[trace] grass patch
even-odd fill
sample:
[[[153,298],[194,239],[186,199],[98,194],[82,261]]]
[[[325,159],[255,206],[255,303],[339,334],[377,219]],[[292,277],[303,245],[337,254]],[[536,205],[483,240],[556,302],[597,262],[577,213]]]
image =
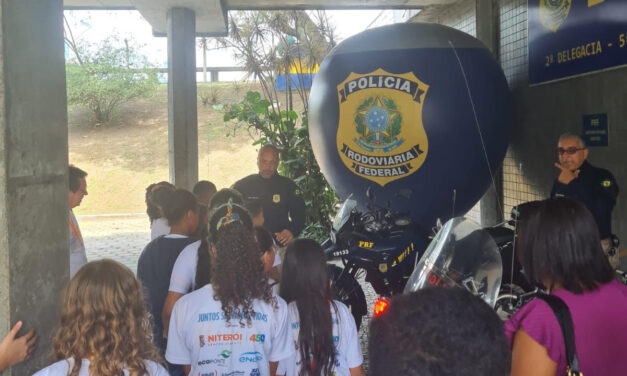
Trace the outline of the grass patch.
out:
[[[167,86],[162,84],[152,98],[132,101],[120,107],[119,112],[109,123],[96,126],[89,110],[79,107],[68,108],[69,132],[69,161],[87,172],[88,195],[76,210],[76,214],[103,214],[145,212],[144,196],[145,186],[157,181],[169,180],[168,149]],[[199,178],[213,181],[218,188],[229,187],[238,179],[256,171],[256,151],[246,131],[241,129],[235,136],[227,137],[228,130],[224,125],[221,112],[214,110],[211,105],[203,106],[199,101],[198,108]],[[256,84],[246,84],[238,83],[236,87],[229,83],[214,83],[219,89],[221,103],[231,103],[239,101],[248,90],[259,90]],[[199,84],[199,91],[211,84]]]

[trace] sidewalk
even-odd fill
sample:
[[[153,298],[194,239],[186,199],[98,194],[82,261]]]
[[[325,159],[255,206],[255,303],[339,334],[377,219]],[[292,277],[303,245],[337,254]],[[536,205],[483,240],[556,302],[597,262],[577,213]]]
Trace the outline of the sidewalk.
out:
[[[110,258],[120,262],[128,267],[134,272],[136,272],[138,259],[143,249],[150,240],[150,227],[147,215],[143,214],[138,215],[118,216],[78,216],[78,221],[85,243],[87,258],[90,261],[105,258]]]

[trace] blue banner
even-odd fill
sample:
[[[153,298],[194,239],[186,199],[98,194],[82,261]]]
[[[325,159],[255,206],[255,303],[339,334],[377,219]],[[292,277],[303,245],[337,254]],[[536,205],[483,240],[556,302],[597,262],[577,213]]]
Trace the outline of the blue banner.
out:
[[[529,44],[529,77],[531,85],[562,78],[627,64],[627,0],[529,0],[528,28]]]

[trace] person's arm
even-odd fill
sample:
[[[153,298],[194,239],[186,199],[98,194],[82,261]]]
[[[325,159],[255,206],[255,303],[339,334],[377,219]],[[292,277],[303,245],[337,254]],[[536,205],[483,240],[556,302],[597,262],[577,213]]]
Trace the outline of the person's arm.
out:
[[[270,375],[272,376],[276,376],[277,374],[278,361],[270,361],[269,364]]]
[[[34,350],[35,348],[37,337],[33,328],[23,336],[16,338],[16,336],[23,324],[22,321],[18,321],[0,343],[0,372],[6,368],[12,366],[29,358]]]
[[[173,308],[175,304],[184,294],[172,291],[168,291],[167,295],[162,312],[163,335],[166,339],[168,335],[169,325],[170,319]]]
[[[183,365],[184,374],[188,376],[191,371],[191,365],[185,364],[187,365]]]
[[[554,376],[557,371],[557,364],[549,357],[547,349],[538,343],[520,328],[515,334],[513,343],[512,354],[512,364],[510,376],[526,376],[530,375],[539,376]]]
[[[362,366],[360,364],[360,366],[352,368],[349,369],[350,373],[351,376],[365,376],[365,374]]]

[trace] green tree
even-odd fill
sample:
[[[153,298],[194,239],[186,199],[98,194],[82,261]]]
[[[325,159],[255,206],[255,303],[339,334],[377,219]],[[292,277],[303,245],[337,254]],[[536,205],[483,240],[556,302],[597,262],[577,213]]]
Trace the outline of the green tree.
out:
[[[293,66],[300,72],[313,71],[335,44],[333,31],[324,12],[308,13],[301,11],[280,12],[276,11],[259,12],[238,12],[232,15],[230,23],[230,37],[217,39],[218,46],[229,47],[235,51],[235,57],[245,66],[249,73],[261,83],[262,93],[248,92],[241,102],[225,107],[224,121],[235,130],[243,123],[247,127],[256,145],[270,142],[279,148],[282,162],[279,168],[281,173],[295,181],[305,201],[307,226],[303,235],[320,240],[328,235],[329,225],[328,217],[336,197],[323,176],[315,159],[309,138],[307,118],[308,90],[299,85],[292,87],[289,79],[285,92],[276,91],[276,77],[278,73],[289,72]],[[294,94],[299,96],[303,105],[302,113],[295,110],[293,99]]]
[[[150,66],[146,57],[140,53],[140,48],[135,42],[127,38],[110,37],[94,45],[82,41],[77,43],[66,21],[65,39],[66,44],[74,55],[66,64],[67,97],[69,104],[83,105],[89,108],[93,113],[97,122],[101,123],[109,121],[113,112],[120,104],[132,99],[151,96],[159,84],[156,70]]]

